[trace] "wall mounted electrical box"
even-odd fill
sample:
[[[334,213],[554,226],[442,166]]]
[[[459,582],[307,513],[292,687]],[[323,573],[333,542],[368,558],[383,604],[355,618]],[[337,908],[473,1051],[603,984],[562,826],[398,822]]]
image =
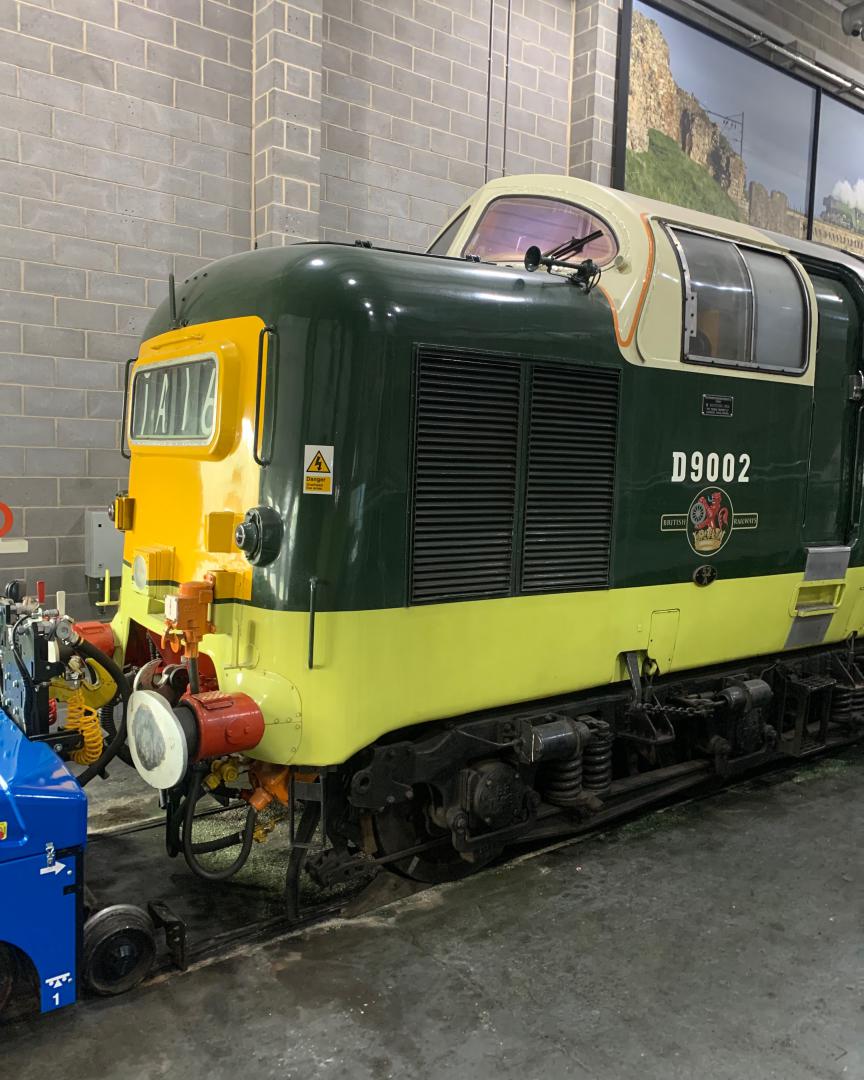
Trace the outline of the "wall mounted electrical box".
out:
[[[89,578],[104,579],[106,568],[110,573],[111,578],[120,577],[122,572],[123,534],[115,528],[106,511],[86,510],[85,515],[85,575]]]

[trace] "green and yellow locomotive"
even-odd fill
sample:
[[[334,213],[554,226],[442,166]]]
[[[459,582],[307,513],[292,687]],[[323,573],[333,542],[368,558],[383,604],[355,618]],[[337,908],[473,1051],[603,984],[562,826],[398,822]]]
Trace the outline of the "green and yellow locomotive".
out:
[[[169,842],[202,874],[232,872],[248,853],[256,813],[275,800],[302,809],[293,840],[301,852],[320,820],[329,850],[316,866],[332,880],[373,856],[425,881],[467,873],[520,837],[547,834],[642,798],[855,738],[864,717],[864,684],[856,664],[856,636],[864,624],[862,377],[863,263],[834,251],[564,177],[514,177],[491,182],[462,207],[426,254],[310,242],[226,258],[185,281],[154,315],[131,372],[125,430],[131,459],[129,487],[114,506],[126,542],[120,607],[113,624],[118,656],[138,670],[128,713],[129,746],[140,775],[169,795]],[[230,866],[208,871],[190,834],[201,791],[247,799],[250,814],[240,852]]]

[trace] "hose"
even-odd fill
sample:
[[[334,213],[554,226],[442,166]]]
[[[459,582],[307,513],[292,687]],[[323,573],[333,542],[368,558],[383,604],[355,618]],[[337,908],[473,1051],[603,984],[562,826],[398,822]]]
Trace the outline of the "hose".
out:
[[[204,881],[221,881],[230,878],[242,868],[248,859],[253,844],[257,813],[253,807],[249,806],[243,831],[214,840],[193,845],[192,839],[195,808],[201,796],[201,790],[204,776],[207,770],[200,767],[194,767],[185,799],[182,833],[182,848],[185,860],[191,871]],[[209,870],[202,866],[196,857],[198,853],[210,852],[236,845],[241,843],[241,849],[234,861],[226,867],[216,870]]]
[[[99,716],[95,709],[88,707],[85,703],[83,690],[79,688],[71,693],[69,697],[64,731],[77,731],[82,735],[83,746],[72,753],[72,759],[76,764],[90,765],[98,761],[104,748],[104,743]]]
[[[101,773],[105,768],[125,747],[127,727],[127,710],[131,690],[128,680],[121,669],[112,658],[82,638],[73,647],[74,651],[86,659],[90,659],[103,667],[115,682],[122,700],[122,713],[121,720],[107,746],[105,746],[99,758],[91,764],[75,779],[82,788],[95,776]]]

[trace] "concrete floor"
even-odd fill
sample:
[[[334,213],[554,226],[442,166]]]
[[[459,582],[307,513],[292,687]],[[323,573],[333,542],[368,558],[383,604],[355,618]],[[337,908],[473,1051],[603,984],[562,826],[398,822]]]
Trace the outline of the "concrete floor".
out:
[[[448,887],[419,894],[368,917],[320,928],[151,984],[124,998],[88,1002],[70,1011],[9,1027],[1,1031],[3,1076],[24,1080],[60,1075],[64,1080],[255,1077],[356,1080],[466,1078],[633,1080],[823,1080],[864,1078],[864,858],[864,752],[858,751],[772,779],[652,815],[600,837],[549,851]]]
[[[88,832],[90,836],[123,829],[130,825],[147,821],[163,820],[164,814],[158,803],[158,793],[141,779],[136,771],[118,760],[109,766],[107,778],[95,777],[86,788],[88,800]]]

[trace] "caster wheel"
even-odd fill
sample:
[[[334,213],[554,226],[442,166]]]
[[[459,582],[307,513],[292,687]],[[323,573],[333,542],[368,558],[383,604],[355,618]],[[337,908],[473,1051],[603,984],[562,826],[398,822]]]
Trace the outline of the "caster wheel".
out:
[[[16,948],[0,942],[0,1024],[20,1019],[38,1011],[39,989],[35,972],[29,960]]]
[[[1,1016],[11,997],[15,982],[16,965],[12,952],[7,945],[0,943],[0,1014]]]
[[[141,909],[133,905],[119,904],[100,909],[85,922],[83,933],[83,982],[90,990],[101,995],[117,995],[130,990],[144,979],[152,967],[156,953],[155,929],[149,916]]]

